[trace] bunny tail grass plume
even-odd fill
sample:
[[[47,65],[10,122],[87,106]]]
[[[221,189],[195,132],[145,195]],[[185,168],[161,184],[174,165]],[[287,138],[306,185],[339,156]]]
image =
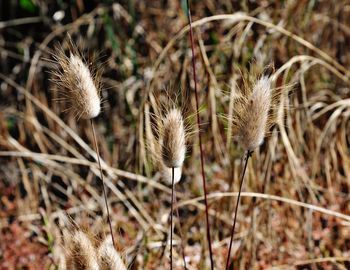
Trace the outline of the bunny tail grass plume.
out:
[[[68,108],[77,118],[90,119],[95,118],[101,112],[100,89],[99,76],[91,73],[87,65],[83,61],[77,52],[75,53],[71,51],[69,57],[65,55],[62,50],[58,50],[56,55],[54,57],[60,67],[60,71],[54,72],[55,78],[56,79],[52,80],[67,91],[59,93],[64,97],[62,99],[68,102],[69,106]]]
[[[114,249],[112,239],[111,237],[107,237],[102,243],[99,248],[98,251],[98,256],[101,268],[101,270],[127,270],[127,268],[125,265],[118,252]]]
[[[98,260],[95,248],[90,240],[86,234],[78,230],[72,234],[68,240],[67,253],[67,270],[99,270]]]
[[[74,100],[77,107],[77,110],[81,112],[81,117],[84,119],[89,119],[94,118],[100,113],[101,107],[100,102],[100,98],[97,90],[92,79],[89,69],[87,67],[78,56],[71,54],[69,64],[69,71],[71,74],[72,78],[76,83],[77,91],[72,91],[72,99]]]
[[[68,110],[72,111],[77,118],[89,119],[90,120],[96,154],[100,172],[100,176],[103,186],[103,194],[105,202],[107,214],[108,222],[110,228],[110,232],[114,243],[113,233],[105,185],[98,146],[93,120],[101,111],[100,88],[100,76],[101,72],[98,68],[94,72],[90,72],[89,68],[83,61],[78,50],[73,43],[69,36],[68,39],[70,47],[69,58],[64,52],[63,48],[56,49],[57,54],[53,56],[54,58],[60,66],[59,72],[52,72],[56,78],[52,81],[59,85],[60,93],[63,97],[63,100],[68,102],[69,105]]]
[[[266,76],[262,76],[256,83],[252,90],[251,95],[243,100],[242,104],[241,111],[238,112],[239,116],[238,129],[238,134],[239,142],[245,150],[252,151],[261,145],[264,139],[267,130],[270,126],[269,117],[269,113],[271,106],[271,100],[272,96],[271,85],[270,79]]]
[[[160,133],[160,140],[161,148],[160,146],[161,157],[165,167],[167,167],[163,169],[171,169],[171,183],[172,187],[171,202],[170,225],[170,270],[173,266],[172,250],[173,228],[173,210],[175,190],[175,176],[178,183],[180,177],[175,175],[175,169],[180,168],[180,173],[185,158],[186,148],[185,144],[186,136],[184,123],[183,118],[181,113],[177,108],[173,108],[163,117],[162,122]],[[186,268],[185,258],[183,254],[184,264]],[[164,172],[168,173],[168,171],[162,171]],[[177,171],[177,175],[179,174]]]
[[[176,168],[181,167],[184,161],[185,157],[186,148],[185,143],[185,131],[183,118],[181,112],[177,109],[174,108],[169,111],[167,115],[163,118],[162,122],[161,139],[161,153],[162,159],[166,167],[171,168]]]
[[[145,120],[150,122],[146,126],[147,149],[149,152],[150,158],[156,169],[160,174],[162,180],[167,184],[171,185],[172,179],[172,167],[169,167],[164,164],[162,149],[163,147],[164,136],[162,131],[165,117],[157,118],[159,117],[154,117],[154,119],[159,124],[153,126],[154,130],[157,132],[158,138],[156,139],[151,128],[152,127],[149,118]],[[176,184],[181,180],[182,172],[182,167],[174,167],[174,184]],[[184,135],[183,136],[187,138],[188,128],[185,127]],[[180,124],[181,128],[185,124]],[[181,157],[182,160],[185,157]],[[183,146],[180,147],[184,148]],[[187,151],[186,150],[181,151]],[[180,154],[183,155],[185,154]]]
[[[271,127],[272,123],[270,112],[273,97],[271,87],[271,83],[269,77],[263,75],[255,84],[251,91],[248,90],[245,96],[240,99],[236,107],[236,116],[235,123],[237,130],[239,142],[246,151],[246,157],[243,170],[240,181],[233,222],[231,230],[231,235],[228,252],[226,263],[226,270],[230,269],[230,259],[231,251],[238,211],[241,192],[249,159],[255,149],[259,147],[262,143],[266,134],[267,130]]]

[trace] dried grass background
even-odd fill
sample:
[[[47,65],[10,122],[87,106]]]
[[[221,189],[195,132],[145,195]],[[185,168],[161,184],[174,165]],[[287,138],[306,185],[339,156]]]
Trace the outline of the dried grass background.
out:
[[[147,147],[152,122],[149,112],[160,116],[158,102],[173,93],[193,116],[195,106],[185,1],[122,1],[113,4],[108,1],[98,4],[78,0],[70,6],[62,1],[38,1],[19,1],[33,4],[30,9],[14,1],[0,2],[0,269],[64,269],[64,231],[72,225],[87,228],[97,238],[104,238],[109,229],[101,215],[104,208],[92,135],[87,121],[77,122],[73,116],[65,114],[53,100],[58,95],[48,72],[56,67],[50,60],[58,41],[64,46],[67,32],[85,48],[85,55],[100,51],[98,63],[103,65],[102,83],[103,111],[95,122],[105,174],[118,250],[133,269],[168,269],[168,249],[164,245],[168,230],[170,188],[153,167]],[[259,150],[255,151],[249,164],[242,196],[233,251],[238,269],[350,269],[350,120],[350,6],[348,1],[193,1],[191,7],[196,45],[198,85],[201,107],[202,128],[214,257],[217,270],[224,267],[234,204],[241,170],[243,152],[232,137],[230,124],[220,115],[231,115],[235,99],[249,76],[261,72],[266,65],[274,63],[276,87],[293,84],[293,92],[282,96],[283,102],[278,112],[278,121]],[[190,141],[180,183],[176,185],[189,269],[208,269],[209,261],[205,231],[205,221],[197,136]],[[182,269],[179,232],[176,228],[174,244],[176,269]]]

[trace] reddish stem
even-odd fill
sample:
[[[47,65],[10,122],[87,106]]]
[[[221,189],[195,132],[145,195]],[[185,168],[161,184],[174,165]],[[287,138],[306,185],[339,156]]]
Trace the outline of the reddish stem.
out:
[[[173,231],[173,212],[174,194],[174,167],[172,167],[172,186],[171,199],[171,203],[170,224],[171,222],[170,231],[170,269],[172,270],[173,268],[173,262],[172,249]]]
[[[210,256],[211,265],[211,269],[213,270],[214,268],[214,264],[212,250],[210,231],[209,216],[207,197],[206,181],[204,169],[204,155],[202,145],[202,140],[200,130],[200,125],[201,125],[199,113],[199,102],[197,86],[196,67],[195,68],[196,61],[194,49],[193,33],[192,26],[192,21],[189,0],[187,0],[188,16],[189,23],[190,29],[190,38],[192,54],[192,63],[193,73],[194,85],[196,105],[196,109],[198,133],[200,151],[201,169],[203,186],[204,196],[205,207],[206,221],[206,230]]]
[[[184,269],[187,270],[187,266],[185,256],[185,251],[184,238],[183,236],[181,224],[179,212],[177,203],[176,190],[175,190],[174,191],[174,201],[176,205],[175,209],[179,225],[179,230],[181,241],[182,257],[183,257]],[[175,188],[174,186],[174,190]]]
[[[251,156],[252,152],[253,151],[248,150],[247,152],[247,156],[246,158],[244,167],[240,182],[238,197],[236,203],[234,219],[231,231],[231,237],[229,247],[226,264],[226,268],[224,269],[228,270],[229,268],[230,257],[231,251],[234,235],[235,228],[238,210],[241,193],[242,188],[245,174],[249,158]]]

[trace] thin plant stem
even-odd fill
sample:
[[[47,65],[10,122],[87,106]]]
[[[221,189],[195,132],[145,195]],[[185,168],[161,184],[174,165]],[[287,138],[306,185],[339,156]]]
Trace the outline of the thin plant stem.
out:
[[[182,257],[183,257],[184,269],[187,270],[187,266],[185,258],[185,246],[183,241],[184,241],[182,230],[180,218],[179,212],[177,204],[177,200],[175,186],[174,188],[174,200],[176,207],[175,206],[176,212],[176,213],[179,225],[179,230],[181,241]]]
[[[171,206],[170,221],[171,225],[170,228],[170,269],[172,270],[173,268],[173,262],[172,249],[173,231],[173,212],[174,194],[174,167],[172,167],[172,184],[171,201]]]
[[[99,150],[97,142],[95,130],[94,126],[93,121],[94,120],[90,119],[91,127],[92,128],[94,141],[96,154],[97,154],[97,158],[99,167],[101,180],[102,182],[103,190],[103,194],[106,208],[107,212],[107,216],[110,232],[112,240],[113,246],[115,249],[115,242],[113,233],[111,220],[110,217],[110,213],[107,199],[105,183],[100,158]]]
[[[231,251],[234,235],[235,228],[237,217],[238,210],[240,199],[241,192],[243,184],[245,173],[246,171],[249,158],[252,154],[252,151],[248,150],[247,149],[246,156],[247,154],[244,167],[242,175],[240,181],[239,191],[236,203],[235,209],[235,213],[232,227],[231,232],[231,237],[229,247],[226,264],[226,268],[224,269],[228,270],[229,268],[230,257]]]
[[[209,216],[209,209],[207,200],[207,196],[206,181],[204,169],[204,155],[202,145],[202,140],[200,131],[200,127],[201,123],[200,124],[199,107],[199,101],[197,88],[196,65],[196,61],[194,49],[193,31],[192,26],[192,21],[190,7],[189,0],[187,0],[188,17],[190,29],[189,34],[190,32],[190,37],[192,56],[192,61],[193,75],[195,95],[196,105],[197,126],[198,130],[199,146],[200,150],[201,170],[202,177],[204,196],[205,207],[206,221],[206,228],[207,238],[209,249],[210,258],[211,266],[211,270],[215,269],[214,268],[214,264],[212,250],[210,231]]]

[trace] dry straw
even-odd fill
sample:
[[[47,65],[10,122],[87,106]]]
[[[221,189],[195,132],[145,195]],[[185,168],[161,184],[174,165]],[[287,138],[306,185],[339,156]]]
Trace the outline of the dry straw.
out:
[[[100,93],[101,85],[100,83],[101,69],[97,68],[93,68],[90,72],[89,66],[85,64],[78,49],[69,37],[68,42],[70,48],[68,57],[65,53],[63,47],[58,47],[54,56],[53,56],[59,66],[58,71],[51,72],[55,77],[52,81],[59,86],[60,101],[64,101],[69,104],[67,110],[72,112],[77,119],[90,119],[91,128],[93,136],[94,142],[103,188],[103,194],[106,208],[109,227],[113,242],[115,244],[110,216],[104,179],[96,135],[93,122],[93,118],[97,117],[101,110],[101,104]],[[95,64],[92,60],[91,64]]]
[[[231,232],[231,236],[226,264],[226,270],[229,270],[230,261],[230,257],[236,222],[241,192],[248,161],[254,150],[260,146],[263,142],[267,132],[272,125],[273,121],[273,114],[271,110],[271,106],[274,101],[271,86],[271,79],[266,76],[261,76],[256,82],[252,89],[245,89],[245,91],[241,98],[236,102],[234,112],[233,125],[238,136],[238,141],[241,146],[246,152],[246,157],[243,172],[241,176],[239,187],[239,191],[236,203],[234,218]]]

